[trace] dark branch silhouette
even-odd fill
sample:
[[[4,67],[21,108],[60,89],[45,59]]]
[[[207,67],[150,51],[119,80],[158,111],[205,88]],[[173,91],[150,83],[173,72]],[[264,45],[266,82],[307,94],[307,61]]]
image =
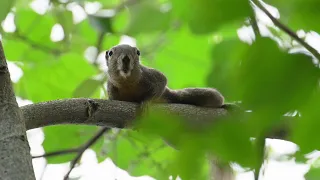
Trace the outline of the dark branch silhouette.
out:
[[[99,130],[97,134],[95,135],[86,143],[80,148],[79,149],[77,156],[71,161],[70,168],[66,175],[65,174],[64,180],[68,180],[70,174],[74,168],[76,164],[80,159],[82,155],[85,151],[87,149],[95,143],[103,134],[109,130],[111,129],[107,127],[105,127],[100,130]]]
[[[289,28],[279,21],[279,20],[272,16],[272,14],[258,1],[260,0],[252,0],[252,2],[266,14],[276,26],[286,33],[294,39],[300,44],[308,50],[313,56],[319,60],[320,60],[320,56],[319,52],[303,40],[304,39],[299,38],[297,34],[295,33]]]

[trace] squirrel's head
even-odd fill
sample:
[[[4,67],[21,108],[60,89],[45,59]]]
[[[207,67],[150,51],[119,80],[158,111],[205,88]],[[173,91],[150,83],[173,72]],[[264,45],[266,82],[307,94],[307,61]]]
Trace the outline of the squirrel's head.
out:
[[[131,45],[122,44],[112,47],[111,49],[107,50],[105,55],[106,61],[108,68],[108,72],[109,76],[116,78],[130,79],[130,77],[137,78],[136,76],[139,76],[140,70],[139,65],[139,61],[140,51],[135,47],[129,46]]]

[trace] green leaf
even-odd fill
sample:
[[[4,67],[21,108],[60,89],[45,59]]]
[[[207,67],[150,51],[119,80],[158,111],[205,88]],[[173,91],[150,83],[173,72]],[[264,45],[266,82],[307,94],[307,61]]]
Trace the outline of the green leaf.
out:
[[[29,45],[20,41],[8,39],[3,39],[3,41],[2,41],[7,59],[11,60],[12,61],[22,61],[26,60],[25,57],[26,53],[28,52],[30,47],[28,46]]]
[[[237,87],[236,94],[242,101],[241,106],[245,109],[252,110],[250,117],[247,121],[247,126],[245,129],[250,130],[252,136],[259,136],[264,132],[272,130],[272,128],[282,122],[279,117],[290,111],[299,110],[303,109],[305,104],[309,101],[313,92],[317,88],[319,70],[313,63],[311,57],[303,54],[290,54],[280,49],[273,40],[265,38],[259,39],[252,45],[244,55],[241,62],[241,67],[237,73],[237,77],[235,81],[233,81]]]
[[[52,28],[56,23],[54,17],[48,14],[44,16],[38,14],[30,9],[18,9],[16,15],[15,22],[19,34],[25,37],[34,44],[40,45],[51,48],[57,48],[57,43],[52,42],[50,38],[50,36]]]
[[[162,10],[160,6],[156,1],[150,0],[146,0],[139,3],[133,5],[129,7],[129,13],[130,15],[128,24],[124,33],[130,35],[134,35],[142,33],[149,33],[168,29],[171,21],[171,14],[169,10],[167,11]]]
[[[73,94],[73,97],[77,98],[78,97],[91,97],[91,95],[104,83],[100,80],[97,80],[93,79],[89,78],[91,79],[84,80],[75,90]]]
[[[17,95],[35,102],[51,100],[55,99],[68,98],[72,97],[74,91],[80,83],[92,76],[96,74],[96,70],[85,60],[83,56],[75,53],[69,53],[65,54],[58,59],[45,59],[41,62],[26,64],[21,67],[24,73],[23,77],[20,80],[16,85],[15,83],[15,88]]]
[[[88,19],[85,19],[85,20],[75,25],[75,28],[72,36],[70,42],[71,40],[71,43],[72,51],[80,53],[83,53],[88,46],[92,46],[96,44],[98,34],[95,30],[90,24]]]
[[[204,152],[199,148],[197,148],[197,144],[193,144],[193,146],[191,142],[187,147],[180,151],[177,157],[175,162],[171,168],[175,171],[177,175],[179,175],[182,179],[187,180],[197,179],[198,180],[205,180],[210,179],[208,171],[209,167],[208,162],[208,158]]]
[[[169,161],[165,161],[168,163],[163,171],[167,175],[178,175],[184,179],[205,179],[208,172],[205,168],[204,157],[208,146],[208,142],[205,144],[201,144],[204,142],[203,138],[207,136],[203,136],[202,130],[194,132],[188,124],[182,123],[186,121],[184,121],[177,116],[170,114],[170,115],[166,113],[159,109],[150,108],[148,114],[139,121],[138,120],[137,126],[140,132],[159,136],[172,145],[180,150],[173,154]]]
[[[304,154],[309,153],[315,150],[320,148],[320,143],[318,140],[320,137],[318,132],[318,128],[316,128],[320,126],[319,118],[320,114],[318,108],[320,104],[320,94],[318,90],[313,93],[312,94],[311,98],[308,98],[309,101],[306,103],[304,105],[300,112],[303,115],[293,123],[292,132],[289,134],[291,135],[290,139],[299,146],[299,150]]]
[[[68,149],[77,148],[84,144],[94,136],[97,131],[98,131],[99,127],[93,126],[71,125],[65,125],[61,126],[52,126],[44,128],[45,138],[43,145],[46,153],[62,150]],[[64,163],[73,159],[76,154],[67,154],[69,155],[58,156],[54,156],[47,158],[49,164]],[[91,148],[97,149],[102,147],[103,139],[104,138],[100,138]]]
[[[111,33],[113,32],[112,25],[111,16],[102,12],[100,12],[93,15],[89,15],[88,18],[91,25],[93,27],[98,31],[106,33]]]
[[[145,151],[149,151],[144,155],[148,155],[143,158],[142,161],[136,160],[135,163],[135,167],[130,170],[130,174],[133,176],[139,176],[148,175],[154,177],[152,178],[161,179],[167,179],[171,175],[169,170],[167,169],[169,165],[169,164],[173,158],[175,153],[173,149],[167,146],[160,147],[156,147],[154,144],[153,146],[149,146],[147,150]],[[159,140],[159,144],[162,143]]]
[[[126,8],[121,11],[117,12],[113,18],[112,19],[113,28],[115,32],[125,32],[125,29],[128,25],[130,17],[130,13],[128,9]]]
[[[304,175],[306,176],[304,176],[306,180],[318,180],[320,177],[320,168],[312,168]]]
[[[108,155],[118,167],[127,171],[130,175],[135,176],[139,176],[148,175],[153,177],[157,179],[163,179],[165,176],[167,180],[169,176],[166,172],[167,161],[173,158],[171,154],[173,154],[174,150],[164,145],[162,140],[153,136],[139,132],[128,130],[122,130],[123,134],[119,135],[116,139],[108,143]]]
[[[244,21],[246,17],[250,15],[250,6],[248,1],[244,0],[224,0],[226,1],[218,0],[196,0],[198,1],[190,0],[183,1],[177,0],[173,0],[173,9],[178,16],[186,22],[187,22],[189,26],[193,33],[200,34],[207,34],[212,32],[218,29],[222,25],[228,23],[239,21],[239,26]]]
[[[101,50],[104,51],[114,46],[120,42],[120,36],[119,36],[116,34],[108,34],[107,36],[106,34],[104,41],[103,41]]]
[[[71,34],[74,27],[73,19],[73,15],[71,11],[64,9],[56,7],[53,9],[53,13],[57,19],[57,22],[63,27],[64,33],[64,39],[67,40],[69,39],[70,34]]]
[[[88,18],[80,23],[76,25],[75,24],[75,29],[71,39],[71,49],[73,52],[77,52],[82,54],[88,47],[89,46],[96,46],[99,38],[100,34],[96,32],[94,28],[90,25]],[[102,43],[101,50],[104,51],[117,44],[120,40],[120,36],[121,35],[108,33],[104,35],[104,39]]]
[[[119,4],[120,1],[120,3],[123,1],[115,0],[109,0],[107,1],[98,1],[100,3],[101,3],[103,7],[114,7]],[[98,0],[69,0],[69,2],[75,2],[81,4],[85,2],[98,2],[96,1]]]
[[[210,72],[211,65],[210,52],[210,47],[208,44],[212,37],[201,36],[201,37],[193,35],[188,28],[183,27],[180,31],[169,31],[166,35],[166,39],[170,39],[162,46],[157,50],[151,49],[151,54],[155,59],[147,59],[144,54],[144,51],[142,51],[141,59],[143,64],[150,66],[159,70],[167,76],[168,80],[168,86],[173,89],[180,88],[191,87],[189,86],[198,87],[203,87],[207,86],[205,79]],[[157,39],[149,39],[148,41],[154,42]],[[140,38],[136,40],[139,43],[142,38]],[[145,42],[146,40],[142,40],[141,41]],[[143,46],[149,46],[147,44]]]
[[[15,3],[15,0],[1,0],[0,5],[0,23],[6,18],[7,14],[8,14]]]
[[[261,110],[268,113],[270,115],[280,115],[292,110],[299,109],[306,102],[317,85],[318,69],[313,63],[311,57],[301,54],[289,54],[279,49],[276,43],[270,39],[263,38],[257,40],[249,49],[247,53],[245,53],[241,62],[241,66],[238,81],[237,79],[239,89],[238,90],[241,94],[244,107],[253,110]]]
[[[3,40],[3,41],[5,48],[6,55],[8,59],[16,61],[20,61],[27,64],[32,63],[43,62],[44,60],[48,61],[52,61],[56,58],[53,54],[54,51],[59,49],[51,49],[45,45],[37,44],[38,45],[35,49],[34,45],[19,39],[20,38],[7,38]]]
[[[241,165],[241,166],[251,168],[256,166],[257,160],[257,153],[253,143],[250,140],[252,134],[246,123],[242,123],[242,118],[239,114],[238,116],[223,117],[219,123],[215,123],[211,126],[209,125],[206,129],[202,131],[199,137],[203,146],[209,148],[209,150],[223,162],[235,162]]]
[[[222,41],[222,42],[212,46],[212,58],[211,73],[207,76],[208,85],[217,89],[222,93],[227,100],[238,101],[236,94],[237,88],[235,82],[237,79],[237,71],[240,67],[241,61],[243,57],[245,59],[244,54],[250,46],[242,42],[236,37],[228,39]]]
[[[216,156],[223,161],[230,162],[236,162],[245,167],[254,167],[256,162],[256,158],[253,144],[250,141],[250,135],[246,128],[246,124],[232,120],[222,120],[218,125],[216,121],[213,125],[204,123],[196,124],[197,128],[186,120],[170,114],[162,112],[160,109],[156,109],[150,108],[146,116],[138,122],[137,127],[140,132],[145,132],[157,135],[161,137],[179,149],[178,154],[172,162],[167,166],[169,174],[178,174],[183,176],[187,179],[202,179],[202,177],[206,177],[208,172],[206,169],[204,158],[208,151]],[[193,167],[194,174],[190,174],[190,169]],[[192,155],[192,160],[187,158]]]
[[[118,137],[113,144],[114,144],[115,147],[110,147],[110,150],[108,154],[109,156],[114,162],[117,166],[123,169],[128,169],[129,167],[130,162],[136,157],[139,155],[139,152],[142,148],[140,143],[139,149],[137,148],[139,147],[133,147],[129,140],[124,137]]]

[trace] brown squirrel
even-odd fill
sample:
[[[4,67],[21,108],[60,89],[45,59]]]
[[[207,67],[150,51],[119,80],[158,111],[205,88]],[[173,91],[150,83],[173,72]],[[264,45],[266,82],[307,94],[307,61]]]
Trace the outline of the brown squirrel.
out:
[[[135,47],[129,45],[123,44],[112,47],[110,50],[106,51],[105,57],[108,68],[107,73],[108,77],[107,86],[108,95],[110,100],[116,100],[142,103],[147,101],[160,102],[184,104],[188,104],[197,106],[215,108],[224,108],[224,98],[220,92],[213,88],[186,88],[179,90],[172,90],[167,87],[167,79],[165,75],[159,71],[155,69],[147,67],[141,64],[139,59],[140,51]]]

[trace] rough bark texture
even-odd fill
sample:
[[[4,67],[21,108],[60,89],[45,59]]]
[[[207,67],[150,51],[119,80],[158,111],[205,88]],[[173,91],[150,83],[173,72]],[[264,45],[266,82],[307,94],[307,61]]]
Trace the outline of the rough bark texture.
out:
[[[26,133],[25,122],[23,119],[21,111],[16,101],[11,82],[10,76],[7,65],[1,41],[0,42],[0,179],[11,180],[33,180],[35,179],[30,152],[29,144],[28,143]]]
[[[21,107],[26,124],[27,130],[47,126],[61,124],[81,124],[90,125],[107,126],[113,128],[129,128],[125,125],[131,124],[135,120],[138,104],[123,101],[95,99],[77,98],[72,99],[67,99],[50,101],[46,102],[27,105]],[[182,104],[156,104],[152,107],[158,108],[166,112],[175,114],[185,118],[183,123],[188,123],[195,128],[208,125],[206,123],[213,123],[219,120],[219,117],[226,115],[228,113],[225,109],[219,108],[214,109],[210,108],[205,108]],[[268,133],[269,138],[285,139],[290,129],[290,125],[294,119],[291,117],[286,117],[283,125],[280,126],[272,132]]]
[[[69,99],[59,100],[27,105],[21,107],[26,123],[27,130],[41,127],[60,124],[80,124],[104,126],[116,128],[124,128],[127,124],[131,124],[135,118],[138,105],[134,103],[120,101],[96,99],[74,98],[76,99]],[[221,108],[214,109],[197,107],[191,105],[173,104],[155,104],[152,108],[158,108],[167,112],[176,114],[189,120],[188,123],[198,125],[205,124],[205,122],[212,122],[218,117],[226,114],[228,112]]]

